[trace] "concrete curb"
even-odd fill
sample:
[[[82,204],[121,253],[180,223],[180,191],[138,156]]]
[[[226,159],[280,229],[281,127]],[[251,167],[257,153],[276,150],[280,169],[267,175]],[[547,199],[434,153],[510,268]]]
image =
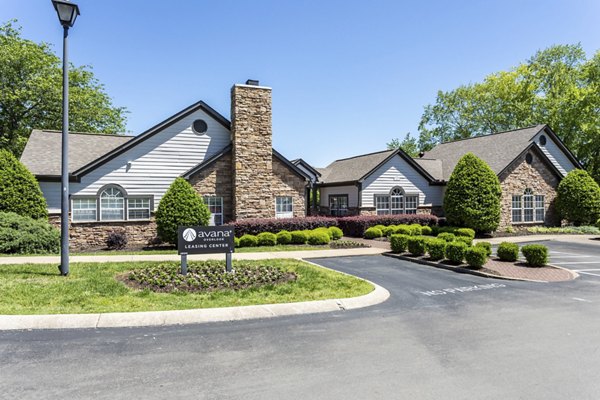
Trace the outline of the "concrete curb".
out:
[[[234,321],[327,312],[362,308],[378,304],[387,300],[390,294],[386,289],[372,282],[365,280],[374,286],[374,290],[366,295],[351,298],[333,299],[292,303],[271,304],[221,308],[144,312],[115,313],[76,314],[34,315],[0,315],[0,331],[15,330],[108,328],[125,327],[159,326],[193,324],[213,322]]]
[[[392,253],[383,253],[382,255],[407,261],[419,264],[447,270],[459,273],[469,274],[477,276],[502,280],[508,280],[541,283],[550,283],[547,281],[530,279],[490,274],[484,272],[461,267],[453,267],[433,262]],[[579,277],[578,273],[562,267],[551,265],[548,266],[569,272],[573,280]]]

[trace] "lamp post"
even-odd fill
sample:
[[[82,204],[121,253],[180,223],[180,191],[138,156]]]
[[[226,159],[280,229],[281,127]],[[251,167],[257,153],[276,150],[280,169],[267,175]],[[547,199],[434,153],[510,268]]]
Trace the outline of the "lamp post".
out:
[[[63,109],[62,134],[61,189],[61,264],[59,268],[61,275],[66,276],[69,272],[69,182],[68,159],[68,88],[69,84],[68,77],[68,60],[67,41],[69,28],[73,26],[77,17],[80,14],[78,5],[65,0],[51,0],[56,11],[64,32],[63,37]]]

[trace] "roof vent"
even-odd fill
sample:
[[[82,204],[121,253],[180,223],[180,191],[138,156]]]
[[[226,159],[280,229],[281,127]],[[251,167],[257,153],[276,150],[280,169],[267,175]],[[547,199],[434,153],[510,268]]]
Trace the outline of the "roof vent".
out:
[[[257,86],[259,86],[259,80],[248,79],[246,82],[246,85]]]

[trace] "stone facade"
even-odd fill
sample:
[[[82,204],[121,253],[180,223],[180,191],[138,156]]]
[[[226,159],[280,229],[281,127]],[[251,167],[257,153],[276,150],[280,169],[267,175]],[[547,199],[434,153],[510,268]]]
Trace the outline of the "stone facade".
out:
[[[111,232],[124,232],[128,240],[127,247],[132,248],[137,248],[147,246],[157,242],[157,234],[156,225],[153,216],[151,220],[143,221],[96,222],[90,222],[70,224],[69,231],[69,249],[75,251],[106,249],[106,240]],[[51,215],[49,218],[50,223],[60,229],[60,223],[61,219],[59,215]]]
[[[193,175],[189,179],[190,183],[201,196],[215,196],[223,198],[223,221],[226,222],[233,220],[233,202],[232,169],[232,155],[231,152],[224,155],[211,165]]]
[[[306,179],[294,172],[286,165],[274,156],[272,156],[272,165],[273,167],[272,180],[270,184],[270,189],[272,201],[271,208],[272,216],[275,217],[275,197],[280,196],[291,196],[293,199],[293,217],[302,217],[306,215],[306,198],[307,184]]]
[[[527,163],[525,154],[514,161],[501,176],[499,176],[502,190],[501,207],[501,219],[499,230],[511,226],[517,228],[535,225],[543,225],[552,226],[561,224],[559,218],[555,205],[556,195],[556,189],[560,180],[543,159],[533,151],[529,153],[532,157],[531,163]],[[544,195],[545,219],[544,223],[538,222],[534,223],[530,222],[524,223],[512,223],[512,195],[523,194],[526,188],[532,189],[534,195]]]

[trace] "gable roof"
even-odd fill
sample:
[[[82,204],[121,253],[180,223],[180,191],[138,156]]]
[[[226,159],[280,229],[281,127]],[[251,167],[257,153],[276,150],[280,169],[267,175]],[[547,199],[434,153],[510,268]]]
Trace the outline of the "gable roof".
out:
[[[333,162],[324,169],[319,169],[322,175],[319,181],[322,185],[346,183],[352,184],[361,182],[384,163],[396,156],[399,156],[409,163],[414,169],[422,175],[430,182],[437,180],[427,171],[404,152],[400,149],[388,150],[337,160]]]
[[[20,160],[35,176],[51,178],[61,176],[62,132],[51,130],[33,130],[22,154]],[[132,136],[106,134],[76,133],[69,133],[69,172],[71,173],[116,148],[132,140]]]
[[[317,177],[321,176],[321,173],[316,169],[309,164],[304,160],[302,158],[298,158],[290,161],[292,164],[297,165],[295,166],[301,165],[309,171],[313,173]]]
[[[536,125],[536,126],[469,138],[443,143],[424,153],[423,159],[434,159],[441,160],[441,179],[447,181],[460,158],[465,154],[470,152],[485,161],[497,175],[500,173],[530,145],[533,138],[541,131],[548,127],[545,125]],[[423,162],[424,168],[430,168],[432,167]]]

